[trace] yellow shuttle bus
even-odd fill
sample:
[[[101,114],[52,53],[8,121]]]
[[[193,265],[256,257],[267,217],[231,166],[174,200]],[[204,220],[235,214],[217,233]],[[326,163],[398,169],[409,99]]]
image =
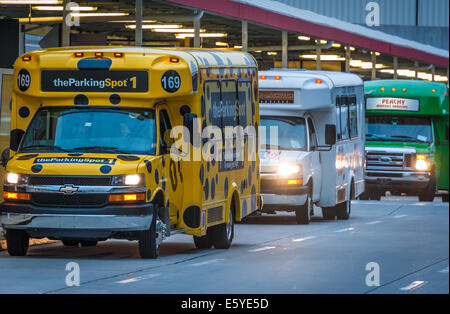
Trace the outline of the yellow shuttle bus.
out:
[[[259,153],[258,136],[246,129],[258,129],[259,122],[256,62],[249,54],[222,50],[182,49],[154,49],[123,47],[71,47],[35,51],[21,56],[14,65],[14,86],[11,115],[10,147],[2,153],[2,163],[6,170],[0,217],[10,255],[21,256],[27,253],[29,238],[47,238],[60,240],[67,246],[91,246],[109,238],[138,240],[141,258],[157,258],[161,242],[167,237],[179,233],[192,234],[197,248],[229,249],[234,235],[234,224],[261,207],[259,180]],[[230,126],[236,130],[240,127],[246,130],[243,140],[244,158],[237,158],[237,131],[230,134],[223,130]]]

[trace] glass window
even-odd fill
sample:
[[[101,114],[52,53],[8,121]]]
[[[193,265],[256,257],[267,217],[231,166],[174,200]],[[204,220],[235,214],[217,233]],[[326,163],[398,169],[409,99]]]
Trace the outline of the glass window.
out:
[[[169,117],[167,111],[164,109],[159,112],[160,126],[160,136],[161,150],[161,154],[165,154],[168,153],[168,149],[167,144],[164,140],[164,136],[166,131],[170,131],[172,129]]]
[[[370,141],[384,141],[407,142],[424,142],[428,143],[432,142],[432,129],[430,120],[426,118],[399,116],[368,116],[366,119],[366,139]]]
[[[341,140],[345,140],[349,139],[349,112],[348,101],[348,97],[344,96],[345,97],[341,97],[340,107],[340,111],[341,131]]]
[[[220,83],[222,84],[221,88],[222,96],[222,111],[223,127],[231,126],[234,127],[236,126],[238,121],[237,94],[237,84],[235,80],[224,80]]]
[[[155,124],[154,111],[150,109],[138,109],[134,108],[120,109],[92,108],[79,108],[73,107],[67,108],[56,107],[52,108],[42,108],[37,112],[24,136],[19,152],[44,151],[106,152],[145,154],[154,154],[156,145],[155,134]]]
[[[338,97],[336,99],[336,127],[337,139],[338,141],[341,140],[341,116],[340,111],[341,99],[342,98]]]
[[[358,114],[357,105],[357,100],[356,96],[351,96],[353,97],[349,97],[349,108],[350,120],[349,118],[350,126],[350,138],[354,138],[358,137],[358,131],[357,118]]]
[[[251,81],[247,80],[238,80],[238,93],[239,121],[239,125],[244,128],[249,125],[253,125],[252,92],[252,86]]]
[[[311,150],[313,150],[318,146],[316,133],[315,130],[314,126],[311,119],[309,117],[308,119],[309,136],[310,142],[310,146]]]
[[[263,129],[265,126],[266,136],[261,138],[261,149],[268,150],[268,149],[279,150],[306,150],[306,130],[305,119],[293,117],[261,117],[260,125]],[[271,138],[270,133],[272,126],[278,129],[278,143],[271,143]]]

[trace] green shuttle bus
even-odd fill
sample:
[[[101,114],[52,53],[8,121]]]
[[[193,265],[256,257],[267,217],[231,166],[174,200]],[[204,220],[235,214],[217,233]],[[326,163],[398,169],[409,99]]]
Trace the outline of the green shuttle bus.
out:
[[[366,164],[365,177],[366,187],[363,199],[379,200],[388,190],[393,195],[405,194],[418,196],[420,201],[432,201],[436,195],[442,195],[443,200],[448,202],[449,180],[449,107],[448,84],[415,80],[381,80],[365,82],[366,106]]]

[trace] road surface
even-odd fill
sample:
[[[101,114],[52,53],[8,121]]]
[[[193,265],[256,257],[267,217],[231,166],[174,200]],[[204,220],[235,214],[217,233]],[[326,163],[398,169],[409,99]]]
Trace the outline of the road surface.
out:
[[[6,251],[0,252],[0,293],[202,293],[211,294],[248,293],[252,294],[281,293],[291,294],[306,293],[449,293],[449,206],[438,198],[432,203],[421,203],[412,197],[388,197],[380,201],[353,201],[351,218],[347,221],[322,221],[320,209],[315,208],[317,217],[307,226],[297,225],[293,214],[280,212],[275,215],[266,215],[248,218],[246,223],[236,225],[233,246],[228,250],[195,250],[191,236],[179,235],[171,237],[163,243],[159,258],[155,260],[144,260],[139,258],[136,242],[112,240],[99,243],[98,247],[78,248],[63,247],[60,242],[32,247],[26,257],[9,257]],[[65,267],[72,262],[78,263],[80,273],[80,286],[67,286],[66,278],[72,269]]]

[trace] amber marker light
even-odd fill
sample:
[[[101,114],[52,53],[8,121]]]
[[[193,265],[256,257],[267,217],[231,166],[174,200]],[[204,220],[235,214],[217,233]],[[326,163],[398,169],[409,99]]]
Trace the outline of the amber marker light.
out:
[[[82,52],[75,52],[74,56],[75,54],[75,57],[79,57],[77,58],[82,57],[84,56],[84,53]]]
[[[392,92],[395,92],[397,90],[394,88],[392,88]]]
[[[95,57],[99,58],[103,57],[103,52],[95,52]]]
[[[314,83],[318,84],[322,84],[322,80],[318,80],[320,79],[314,81],[316,82]]]
[[[179,63],[179,58],[173,57],[171,57],[170,60],[171,63]]]
[[[405,88],[404,87],[402,91],[405,92],[408,90]]]
[[[122,202],[143,201],[147,198],[146,197],[145,193],[137,193],[133,194],[111,194],[109,197],[109,201],[112,202]]]
[[[261,81],[262,80],[266,80],[267,78],[267,76],[260,76]]]
[[[123,53],[121,52],[115,52],[114,55],[115,57],[119,58],[123,57]]]
[[[302,180],[288,180],[288,185],[297,185],[302,184]]]
[[[380,90],[382,91],[380,92],[384,92],[385,90],[385,88],[383,86]]]
[[[281,80],[281,76],[275,76],[275,80]]]
[[[17,200],[30,200],[30,196],[29,193],[25,193],[11,192],[6,192],[5,190],[4,195],[4,199]]]
[[[434,89],[433,88],[432,93],[436,93],[436,90]]]
[[[22,59],[24,61],[28,61],[26,62],[31,61],[31,56],[23,56]]]

